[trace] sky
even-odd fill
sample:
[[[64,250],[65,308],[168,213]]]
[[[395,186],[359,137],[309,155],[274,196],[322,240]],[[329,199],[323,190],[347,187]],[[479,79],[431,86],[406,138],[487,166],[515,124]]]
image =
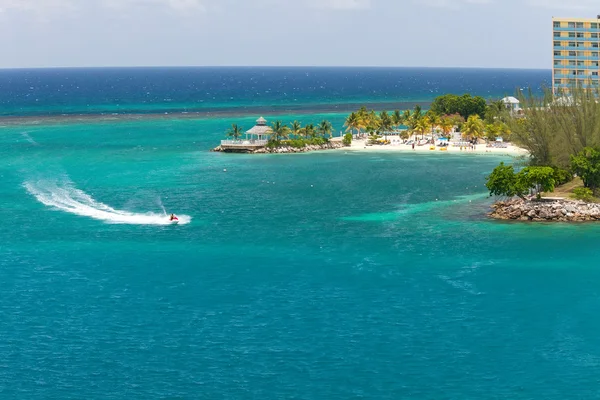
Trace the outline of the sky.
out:
[[[550,69],[552,50],[552,16],[595,18],[600,12],[600,2],[596,0],[0,0],[0,68],[142,66],[415,66],[438,67],[535,68]]]

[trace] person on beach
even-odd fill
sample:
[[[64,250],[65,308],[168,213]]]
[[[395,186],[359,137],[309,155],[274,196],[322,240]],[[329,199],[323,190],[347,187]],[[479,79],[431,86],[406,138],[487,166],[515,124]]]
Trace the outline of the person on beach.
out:
[[[412,146],[412,150],[415,150],[415,144],[413,141]]]

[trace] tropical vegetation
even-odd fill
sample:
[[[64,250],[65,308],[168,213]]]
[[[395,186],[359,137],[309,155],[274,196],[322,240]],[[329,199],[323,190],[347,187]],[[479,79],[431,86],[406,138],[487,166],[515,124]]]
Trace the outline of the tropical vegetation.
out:
[[[523,171],[533,168],[543,168],[546,183],[550,182],[550,170],[555,184],[560,185],[570,181],[576,176],[580,178],[583,186],[571,190],[573,197],[584,199],[600,195],[600,104],[597,100],[600,96],[600,91],[592,89],[571,88],[570,92],[554,94],[548,90],[541,96],[535,96],[530,92],[518,95],[523,111],[521,116],[508,118],[500,111],[496,117],[495,126],[486,126],[486,130],[496,133],[505,129],[511,132],[510,136],[515,143],[529,151],[530,157]],[[512,176],[507,166],[500,165],[488,178],[488,188],[491,194],[509,196],[522,194],[531,188]],[[516,173],[512,171],[513,175],[518,176],[522,172]],[[543,186],[544,182],[536,182]],[[531,183],[532,177],[526,182]],[[537,174],[537,180],[542,180]]]

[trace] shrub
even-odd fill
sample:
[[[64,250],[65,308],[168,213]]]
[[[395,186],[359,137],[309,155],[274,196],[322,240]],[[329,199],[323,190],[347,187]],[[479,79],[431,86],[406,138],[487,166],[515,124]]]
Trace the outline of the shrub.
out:
[[[579,187],[581,188],[575,188],[573,191],[573,197],[576,199],[588,202],[592,201],[594,197],[591,189],[583,187]]]
[[[553,167],[554,171],[554,178],[556,182],[556,185],[562,185],[569,182],[573,179],[573,176],[571,172],[565,169],[564,169],[557,167]]]
[[[343,138],[342,141],[343,145],[346,146],[351,146],[352,140],[352,134],[350,133],[346,133]]]

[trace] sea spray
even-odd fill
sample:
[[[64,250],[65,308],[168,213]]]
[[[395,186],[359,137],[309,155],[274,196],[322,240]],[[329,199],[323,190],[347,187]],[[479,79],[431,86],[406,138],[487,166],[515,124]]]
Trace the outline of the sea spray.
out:
[[[66,179],[59,182],[49,180],[31,181],[27,181],[23,185],[27,191],[43,204],[58,210],[103,221],[108,223],[121,224],[144,225],[168,225],[172,223],[163,215],[152,213],[137,213],[115,209],[94,199],[86,193],[76,188],[69,180]],[[180,225],[191,223],[191,217],[186,215],[178,215]]]

